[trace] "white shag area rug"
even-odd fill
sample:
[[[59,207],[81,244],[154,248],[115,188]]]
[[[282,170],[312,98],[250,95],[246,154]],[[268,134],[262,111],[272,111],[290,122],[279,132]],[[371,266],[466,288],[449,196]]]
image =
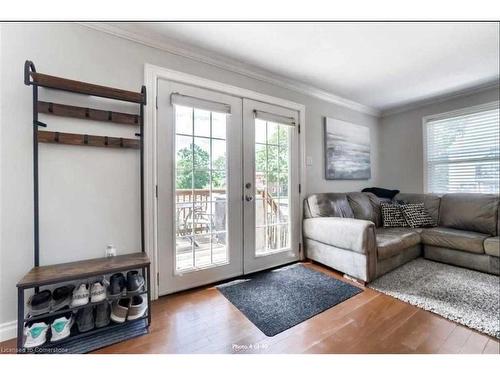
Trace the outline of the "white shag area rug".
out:
[[[368,286],[376,290],[449,319],[497,338],[500,338],[500,278],[497,276],[418,258],[373,281]]]

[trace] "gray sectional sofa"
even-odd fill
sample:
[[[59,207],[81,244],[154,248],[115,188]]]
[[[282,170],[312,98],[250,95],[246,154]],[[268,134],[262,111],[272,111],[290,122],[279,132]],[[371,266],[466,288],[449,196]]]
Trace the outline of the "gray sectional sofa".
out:
[[[381,200],[371,193],[351,192],[353,193],[331,193],[313,194],[304,201],[304,211],[303,232],[307,258],[321,263],[362,281],[369,282],[405,263],[420,256],[433,260],[498,275],[500,274],[500,225],[499,196],[490,194],[448,194],[441,196],[430,194],[398,194],[394,199],[414,203],[422,202],[438,226],[430,228],[383,228],[380,204]]]

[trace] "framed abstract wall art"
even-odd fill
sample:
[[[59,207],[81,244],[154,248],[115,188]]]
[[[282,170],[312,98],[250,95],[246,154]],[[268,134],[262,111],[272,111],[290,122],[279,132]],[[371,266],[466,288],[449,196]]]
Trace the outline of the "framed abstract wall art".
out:
[[[365,180],[371,178],[370,141],[370,128],[335,119],[326,117],[325,120],[325,178],[328,180]]]

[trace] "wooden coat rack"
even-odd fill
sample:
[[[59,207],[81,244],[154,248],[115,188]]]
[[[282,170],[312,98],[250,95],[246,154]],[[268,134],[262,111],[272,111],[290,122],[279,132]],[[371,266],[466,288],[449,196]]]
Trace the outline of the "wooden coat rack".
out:
[[[69,350],[79,350],[80,345],[74,345],[75,341],[88,339],[87,348],[97,348],[95,338],[99,335],[108,345],[113,340],[121,340],[127,335],[131,336],[143,333],[142,326],[138,328],[136,323],[142,324],[139,320],[145,321],[147,329],[151,322],[150,285],[150,261],[145,251],[144,222],[144,109],[146,103],[146,89],[143,85],[140,92],[135,92],[92,84],[53,76],[36,72],[35,65],[30,61],[26,61],[24,67],[24,83],[33,88],[33,170],[34,192],[34,267],[17,283],[18,295],[17,346],[22,353],[24,324],[34,318],[25,316],[25,290],[33,288],[37,294],[40,287],[62,282],[74,281],[96,276],[136,269],[141,269],[147,288],[143,293],[147,293],[148,305],[148,312],[146,316],[123,324],[113,325],[83,333],[81,332],[59,342],[43,344],[48,348],[54,346],[70,348]],[[138,149],[140,153],[140,229],[141,247],[140,252],[108,258],[100,258],[77,262],[43,266],[39,265],[40,242],[39,237],[39,205],[38,148],[39,143],[44,143],[129,149]],[[140,127],[135,139],[96,135],[82,134],[43,130],[47,125],[39,121],[38,117],[40,113],[86,120],[99,121]],[[42,101],[38,99],[39,87],[123,101],[139,105],[139,114],[132,114]],[[121,339],[106,338],[109,330],[122,330]],[[49,318],[60,312],[50,312],[39,317]],[[131,327],[129,332],[123,334],[125,327]]]

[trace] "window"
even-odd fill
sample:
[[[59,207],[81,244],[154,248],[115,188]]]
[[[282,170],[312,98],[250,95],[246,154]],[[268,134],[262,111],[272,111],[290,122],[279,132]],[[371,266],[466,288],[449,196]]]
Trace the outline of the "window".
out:
[[[172,100],[175,112],[175,148],[176,186],[176,271],[182,271],[205,268],[228,263],[228,249],[226,245],[227,229],[227,203],[226,140],[227,110],[223,108],[218,108],[212,103],[213,110],[200,109],[196,107],[208,108],[206,102],[177,94],[172,94]]]
[[[289,217],[289,208],[291,204],[289,194],[290,166],[289,154],[291,130],[289,125],[264,120],[256,117],[255,122],[255,192],[256,202],[255,206],[256,224],[256,255],[258,256],[289,248],[289,239],[291,228]]]
[[[424,118],[424,187],[426,192],[435,193],[469,192],[480,193],[499,193],[500,140],[499,135],[499,101],[485,105],[473,107],[441,115],[431,116]]]

